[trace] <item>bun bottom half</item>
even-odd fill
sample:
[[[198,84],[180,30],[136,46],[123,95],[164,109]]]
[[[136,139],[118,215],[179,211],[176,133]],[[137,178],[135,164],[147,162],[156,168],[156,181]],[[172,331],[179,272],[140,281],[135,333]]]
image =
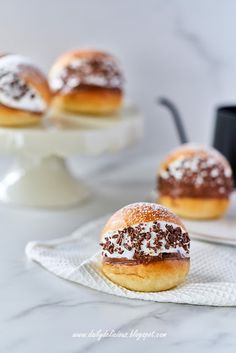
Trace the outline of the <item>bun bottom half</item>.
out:
[[[205,219],[214,219],[223,216],[229,205],[229,198],[190,198],[188,197],[174,198],[167,196],[160,196],[157,201],[161,204],[170,209],[179,216],[184,218],[204,220]]]
[[[103,89],[89,88],[87,89],[81,89],[77,91],[66,94],[62,94],[58,93],[54,96],[53,101],[53,106],[60,110],[68,111],[82,114],[101,115],[108,115],[116,112],[121,106],[123,99],[122,93],[119,91],[108,89]]]
[[[12,109],[4,106],[0,106],[0,127],[25,127],[34,125],[38,125],[42,120],[42,114],[19,110],[17,109]]]
[[[189,259],[175,260],[177,259],[167,259],[153,262],[146,264],[125,264],[102,262],[102,270],[106,277],[115,283],[130,290],[144,292],[156,292],[170,289],[182,283],[185,279],[189,271],[190,263]]]

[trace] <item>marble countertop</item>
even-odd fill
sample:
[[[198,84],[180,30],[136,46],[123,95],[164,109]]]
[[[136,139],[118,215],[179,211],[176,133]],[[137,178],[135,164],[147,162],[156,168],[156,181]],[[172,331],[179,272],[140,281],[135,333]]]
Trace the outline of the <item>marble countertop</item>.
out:
[[[0,353],[10,353],[44,353],[114,352],[163,352],[167,349],[176,352],[235,352],[236,338],[235,332],[236,322],[236,308],[206,307],[175,304],[146,302],[115,297],[74,284],[58,278],[26,259],[23,249],[29,240],[51,239],[68,234],[86,221],[113,211],[127,203],[148,199],[149,193],[153,186],[157,159],[153,157],[138,163],[134,161],[131,153],[121,164],[124,155],[96,164],[90,162],[90,166],[83,172],[94,191],[89,200],[79,207],[66,210],[38,210],[0,206],[1,229],[0,266],[0,316],[1,326]],[[85,337],[72,337],[74,333],[86,334],[93,332],[96,336],[109,332],[115,334],[131,333],[134,337],[125,338],[109,337],[100,339]],[[162,334],[159,338],[145,338],[145,333]]]

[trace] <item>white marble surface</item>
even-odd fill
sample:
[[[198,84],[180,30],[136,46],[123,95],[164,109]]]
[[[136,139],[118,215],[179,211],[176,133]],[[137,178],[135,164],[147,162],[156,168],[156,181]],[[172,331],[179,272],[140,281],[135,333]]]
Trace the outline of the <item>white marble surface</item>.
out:
[[[1,326],[0,353],[42,353],[109,352],[156,352],[217,352],[235,352],[236,338],[235,334],[236,308],[220,308],[145,302],[110,296],[65,281],[54,276],[33,263],[27,261],[24,255],[24,249],[27,242],[36,239],[48,239],[66,235],[85,221],[112,211],[129,202],[147,199],[150,191],[154,184],[154,174],[158,160],[155,156],[147,161],[137,162],[137,157],[133,160],[133,152],[131,151],[111,159],[101,160],[95,164],[90,160],[87,168],[83,169],[83,176],[89,174],[88,181],[96,190],[90,200],[82,206],[75,209],[52,211],[0,207],[1,233],[0,262],[0,314]],[[73,333],[112,329],[123,332],[137,330],[141,333],[154,331],[168,333],[165,338],[137,341],[133,338],[105,338],[99,341],[91,338],[72,338]],[[6,166],[1,164],[2,170]],[[126,159],[121,163],[125,155]]]

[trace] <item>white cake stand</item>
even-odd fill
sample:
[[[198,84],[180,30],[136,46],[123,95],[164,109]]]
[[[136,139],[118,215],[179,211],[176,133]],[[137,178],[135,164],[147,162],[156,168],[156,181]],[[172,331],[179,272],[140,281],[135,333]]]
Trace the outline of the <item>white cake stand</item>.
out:
[[[84,186],[83,182],[75,178],[67,167],[66,158],[70,156],[80,155],[95,156],[100,155],[106,152],[114,153],[136,142],[142,135],[142,118],[139,112],[135,106],[129,104],[124,107],[117,116],[112,118],[90,117],[68,117],[68,121],[76,121],[76,125],[81,128],[66,128],[51,127],[31,128],[0,128],[0,151],[4,154],[13,154],[16,158],[16,162],[3,178],[0,182],[0,201],[19,205],[39,207],[65,207],[74,205],[83,200],[88,196],[89,190]]]

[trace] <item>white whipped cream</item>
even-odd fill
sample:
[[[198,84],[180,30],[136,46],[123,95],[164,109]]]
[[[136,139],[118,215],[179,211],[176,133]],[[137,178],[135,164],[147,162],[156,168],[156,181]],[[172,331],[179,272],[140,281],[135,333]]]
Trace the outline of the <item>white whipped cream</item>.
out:
[[[24,110],[39,113],[45,112],[47,106],[44,100],[34,88],[27,83],[21,78],[18,76],[21,70],[20,65],[32,65],[29,59],[23,57],[19,55],[7,55],[0,58],[0,103],[10,108]],[[21,88],[25,85],[27,89],[21,97]]]
[[[79,58],[73,60],[69,63],[69,67],[75,71],[68,76],[67,78],[67,67],[54,69],[49,76],[49,84],[52,90],[56,91],[59,90],[63,90],[64,92],[68,92],[74,88],[79,86],[80,84],[89,85],[100,87],[120,88],[122,84],[122,78],[115,76],[108,80],[106,76],[107,75],[103,75],[99,72],[95,73],[92,69],[89,64],[90,60],[88,59],[77,59]],[[116,61],[108,60],[103,60],[103,66],[111,67],[117,65]],[[84,74],[82,79],[80,79],[76,72],[79,69],[83,69]]]
[[[207,148],[203,146],[189,143],[177,148],[173,151],[184,151],[191,150],[196,151],[196,155],[190,156],[181,155],[172,161],[168,166],[168,170],[161,170],[160,175],[163,179],[167,179],[171,176],[175,178],[178,182],[181,180],[186,172],[187,171],[194,173],[198,173],[199,177],[196,181],[197,184],[201,184],[204,182],[204,178],[208,176],[208,172],[204,169],[214,166],[210,174],[211,177],[215,179],[220,178],[219,174],[220,174],[219,168],[223,166],[224,172],[224,176],[228,178],[232,176],[232,171],[229,165],[222,155],[216,150],[212,148]],[[208,153],[208,157],[200,155],[203,152]],[[201,162],[203,158],[206,158],[205,162]]]
[[[170,177],[174,177],[176,181],[181,181],[183,177],[189,173],[197,173],[197,176],[195,180],[195,185],[200,185],[204,183],[206,178],[208,178],[209,173],[212,178],[217,181],[218,184],[223,184],[224,181],[220,175],[220,166],[224,168],[224,176],[227,178],[231,177],[232,173],[230,167],[222,164],[220,165],[218,160],[214,160],[212,157],[208,158],[204,163],[201,158],[197,156],[191,158],[189,157],[182,157],[182,156],[171,162],[168,166],[168,170],[161,170],[160,175],[163,179],[167,179]],[[205,168],[211,167],[215,164],[214,168],[209,172]]]
[[[119,231],[110,231],[105,234],[103,238],[108,238],[114,246],[114,251],[112,254],[107,250],[102,250],[102,256],[106,256],[110,258],[125,258],[130,260],[134,258],[134,254],[135,250],[132,246],[130,242],[130,237],[128,233],[122,234],[122,242],[120,246],[116,242],[117,239],[111,237]],[[151,238],[148,240],[144,239],[141,247],[141,251],[143,251],[144,255],[157,256],[162,253],[180,253],[184,257],[190,257],[189,253],[182,247],[178,246],[167,249],[165,248],[166,240],[162,238],[160,248],[156,252],[148,247],[147,246],[148,241],[152,247],[156,246],[154,244],[157,234],[156,232],[150,232]],[[161,230],[166,231],[165,225],[172,225],[174,229],[178,227],[185,233],[186,232],[183,228],[176,224],[163,221],[157,221],[160,226]],[[143,233],[149,232],[151,227],[153,227],[154,223],[155,222],[148,222],[142,223]],[[122,245],[127,243],[131,245],[131,251]],[[120,249],[124,251],[121,255],[117,250]],[[140,225],[138,224],[132,225],[132,229]]]

